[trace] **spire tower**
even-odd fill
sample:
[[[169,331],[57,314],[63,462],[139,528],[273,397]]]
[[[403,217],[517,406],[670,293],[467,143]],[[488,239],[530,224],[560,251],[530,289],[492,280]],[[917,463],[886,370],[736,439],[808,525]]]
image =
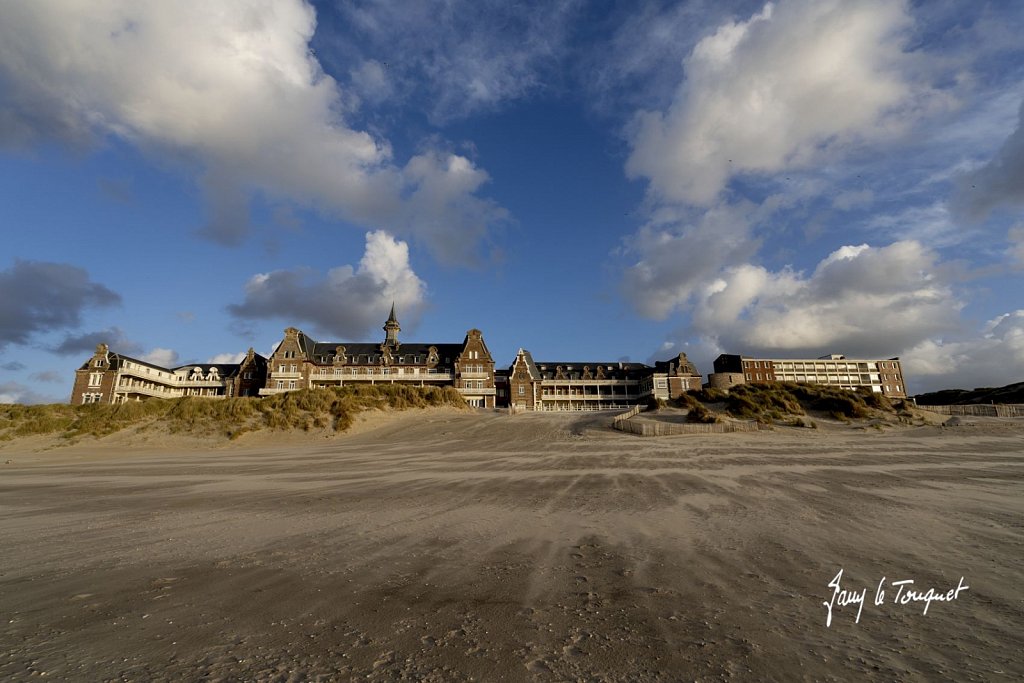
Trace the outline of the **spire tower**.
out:
[[[399,344],[397,336],[401,329],[399,324],[396,318],[394,302],[393,302],[388,320],[384,324],[383,328],[386,334],[384,346],[397,347]]]

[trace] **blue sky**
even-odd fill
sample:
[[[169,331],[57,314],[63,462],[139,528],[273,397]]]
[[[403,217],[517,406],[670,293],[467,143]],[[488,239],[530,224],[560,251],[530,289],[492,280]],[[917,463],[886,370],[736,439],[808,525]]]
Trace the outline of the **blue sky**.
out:
[[[101,339],[124,353],[169,365],[233,358],[251,346],[266,355],[291,324],[322,340],[377,340],[393,300],[408,341],[460,341],[468,328],[479,327],[500,366],[524,346],[538,358],[653,361],[686,351],[706,374],[717,353],[902,357],[910,392],[1024,381],[1024,42],[1024,5],[966,1],[585,2],[229,0],[164,2],[29,0],[0,6],[0,216],[5,248],[0,259],[0,402],[67,401],[74,371]]]

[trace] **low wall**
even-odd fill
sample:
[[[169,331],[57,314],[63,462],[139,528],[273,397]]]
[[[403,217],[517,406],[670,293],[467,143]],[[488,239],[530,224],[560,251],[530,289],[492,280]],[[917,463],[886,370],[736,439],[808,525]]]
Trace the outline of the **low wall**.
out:
[[[741,373],[713,373],[708,376],[708,386],[711,388],[727,391],[731,388],[745,383],[745,376]]]
[[[964,405],[922,405],[916,406],[920,409],[952,416],[979,416],[1002,417],[1024,417],[1024,404],[966,404]]]

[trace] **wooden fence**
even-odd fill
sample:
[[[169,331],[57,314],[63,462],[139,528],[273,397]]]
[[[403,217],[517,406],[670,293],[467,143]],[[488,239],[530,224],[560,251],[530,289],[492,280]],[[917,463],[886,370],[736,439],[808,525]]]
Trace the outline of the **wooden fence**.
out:
[[[617,430],[645,437],[694,434],[715,434],[735,432],[750,432],[762,430],[771,430],[770,426],[755,422],[697,423],[673,423],[644,420],[639,421],[631,420],[627,417],[617,416],[612,425]]]
[[[617,428],[619,424],[627,421],[631,418],[639,414],[644,408],[644,406],[638,404],[626,412],[616,415],[613,419],[613,426]]]
[[[963,405],[922,405],[916,406],[920,409],[952,416],[978,416],[1001,417],[1024,417],[1024,404],[965,404]]]

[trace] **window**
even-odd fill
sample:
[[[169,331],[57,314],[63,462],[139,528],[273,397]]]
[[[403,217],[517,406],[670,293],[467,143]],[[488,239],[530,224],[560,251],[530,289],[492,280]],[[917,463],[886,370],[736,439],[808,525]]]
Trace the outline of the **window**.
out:
[[[296,384],[295,380],[291,380],[290,382],[289,380],[289,389],[294,389],[296,388]]]
[[[520,396],[525,395],[525,386],[519,384],[518,389],[518,393]]]
[[[297,367],[296,364],[291,364],[290,367],[290,372],[294,373],[295,372],[297,371]]]
[[[102,380],[102,373],[91,373],[89,379],[89,387],[100,387]]]
[[[283,373],[284,371],[285,373],[285,365],[281,364],[283,365],[279,365],[279,367],[278,371]]]
[[[752,378],[751,374],[750,373],[746,373],[746,380],[750,381]]]
[[[248,379],[246,380],[252,379],[252,374],[254,374],[250,371],[248,371],[244,373],[244,379]]]

